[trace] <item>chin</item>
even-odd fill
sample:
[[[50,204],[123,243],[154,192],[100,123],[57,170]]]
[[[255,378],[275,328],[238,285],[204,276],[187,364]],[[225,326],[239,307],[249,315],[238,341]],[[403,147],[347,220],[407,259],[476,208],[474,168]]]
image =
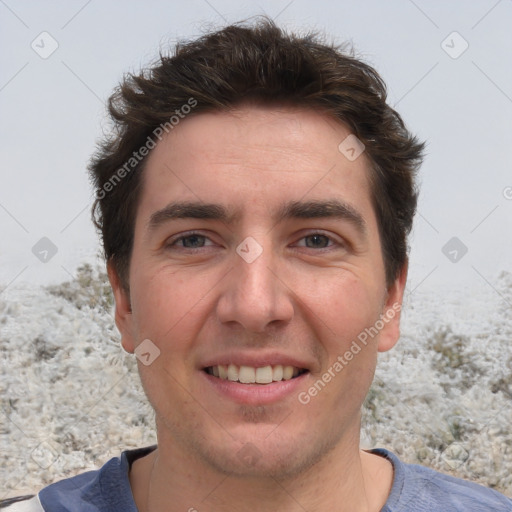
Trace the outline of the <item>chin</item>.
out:
[[[312,429],[308,429],[309,435],[305,432],[299,433],[285,429],[278,434],[279,427],[273,425],[274,432],[265,427],[263,435],[261,429],[252,427],[244,428],[245,435],[237,436],[236,440],[232,438],[224,438],[224,442],[195,445],[195,453],[214,470],[232,477],[247,478],[271,478],[277,480],[293,478],[308,470],[318,462],[329,452],[334,448],[338,440],[337,438],[320,438]]]

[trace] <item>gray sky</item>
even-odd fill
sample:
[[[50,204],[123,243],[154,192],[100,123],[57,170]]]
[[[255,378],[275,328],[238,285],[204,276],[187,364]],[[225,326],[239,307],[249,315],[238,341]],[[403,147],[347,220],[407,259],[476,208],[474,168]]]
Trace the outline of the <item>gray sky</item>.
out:
[[[241,1],[215,0],[161,1],[64,0],[60,1],[0,0],[0,150],[1,154],[0,221],[0,291],[21,282],[38,284],[69,279],[81,262],[94,260],[100,247],[89,216],[92,194],[86,172],[87,161],[106,124],[104,103],[124,72],[138,70],[176,39],[194,37],[209,29],[259,14],[268,14],[284,27],[323,30],[340,42],[350,40],[363,58],[378,69],[388,85],[390,102],[403,116],[410,129],[428,142],[428,155],[421,172],[422,193],[411,243],[410,289],[420,286],[494,285],[500,271],[512,269],[512,0],[445,1],[405,0],[379,1],[307,0]],[[51,240],[58,252],[46,262],[40,261],[31,250],[43,236]],[[452,237],[458,237],[454,244],[442,249]],[[468,251],[462,256],[460,241]]]

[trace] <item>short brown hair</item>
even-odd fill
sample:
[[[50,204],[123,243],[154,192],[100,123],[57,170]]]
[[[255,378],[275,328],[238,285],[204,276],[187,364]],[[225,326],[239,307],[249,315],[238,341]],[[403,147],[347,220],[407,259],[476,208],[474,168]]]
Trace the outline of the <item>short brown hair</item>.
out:
[[[158,63],[139,74],[128,74],[109,100],[109,112],[114,124],[113,133],[101,142],[89,166],[90,175],[98,193],[93,208],[93,220],[101,234],[105,258],[113,264],[125,289],[129,291],[128,274],[134,234],[135,217],[141,190],[141,177],[148,149],[155,146],[155,138],[174,127],[185,112],[194,115],[202,112],[231,110],[246,102],[255,102],[265,105],[286,105],[318,109],[345,123],[366,147],[365,153],[371,163],[370,176],[372,200],[378,222],[387,284],[391,284],[407,261],[407,236],[411,229],[417,202],[415,175],[422,159],[423,146],[406,128],[399,114],[386,103],[386,86],[376,71],[343,47],[325,43],[319,35],[300,36],[286,33],[267,18],[252,24],[236,24],[186,43],[178,44],[172,56],[161,55]]]

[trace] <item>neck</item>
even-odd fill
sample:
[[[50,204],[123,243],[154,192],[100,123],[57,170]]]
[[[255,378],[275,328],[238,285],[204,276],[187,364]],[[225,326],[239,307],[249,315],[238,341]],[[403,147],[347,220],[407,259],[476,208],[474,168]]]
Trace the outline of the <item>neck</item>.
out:
[[[381,457],[355,449],[348,449],[340,443],[317,463],[298,475],[284,479],[245,477],[221,474],[179,448],[177,444],[159,443],[158,449],[133,464],[130,479],[136,504],[140,512],[181,511],[216,512],[233,510],[247,512],[260,512],[276,509],[287,512],[309,511],[314,512],[332,509],[341,511],[360,512],[379,511],[384,505],[392,485],[393,473],[391,464]],[[353,439],[349,446],[359,446]]]

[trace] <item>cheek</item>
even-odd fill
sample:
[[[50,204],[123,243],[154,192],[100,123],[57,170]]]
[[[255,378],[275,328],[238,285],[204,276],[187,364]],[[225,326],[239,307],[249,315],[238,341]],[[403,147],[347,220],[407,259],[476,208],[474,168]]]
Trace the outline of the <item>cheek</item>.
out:
[[[139,340],[149,338],[164,352],[171,344],[175,355],[194,341],[194,329],[199,327],[205,312],[208,308],[208,291],[214,287],[215,279],[210,279],[205,275],[200,274],[196,271],[188,272],[164,267],[157,272],[140,272],[134,281],[133,292],[134,301],[132,305],[134,317],[134,322],[137,327]]]
[[[329,352],[335,351],[337,355],[343,353],[348,345],[366,328],[370,326],[379,318],[380,310],[380,304],[377,294],[372,285],[348,270],[341,269],[337,272],[333,273],[327,278],[320,277],[311,283],[303,283],[301,294],[306,305],[316,319],[316,322],[328,336],[322,336],[329,348]],[[331,358],[335,355],[331,353]]]

